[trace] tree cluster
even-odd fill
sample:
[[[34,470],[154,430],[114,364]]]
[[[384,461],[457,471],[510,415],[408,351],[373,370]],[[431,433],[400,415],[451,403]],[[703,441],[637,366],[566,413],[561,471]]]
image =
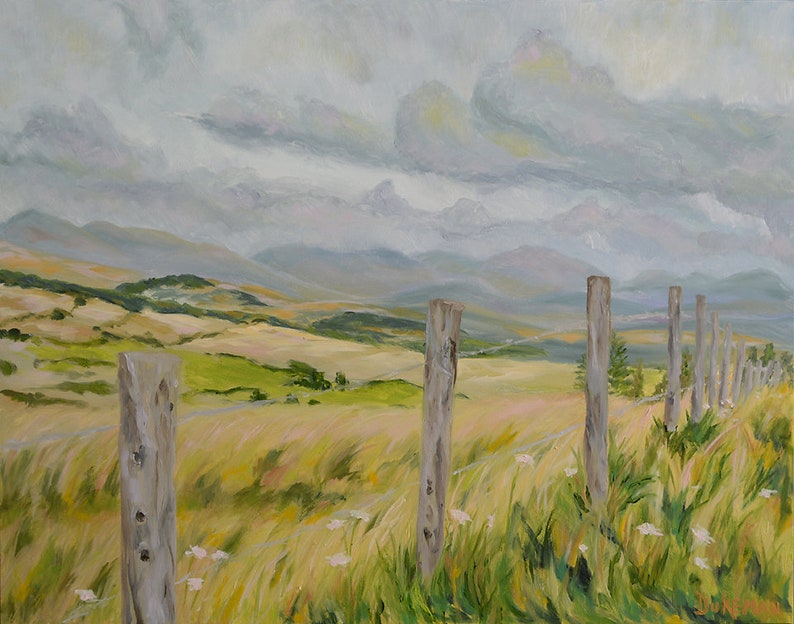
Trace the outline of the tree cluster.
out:
[[[632,367],[629,363],[627,342],[613,330],[610,337],[610,350],[608,372],[608,388],[610,393],[635,399],[644,397],[644,373],[642,359],[638,360],[636,365]],[[581,389],[585,388],[586,380],[586,371],[587,367],[586,354],[582,354],[578,361],[575,377],[575,387]]]

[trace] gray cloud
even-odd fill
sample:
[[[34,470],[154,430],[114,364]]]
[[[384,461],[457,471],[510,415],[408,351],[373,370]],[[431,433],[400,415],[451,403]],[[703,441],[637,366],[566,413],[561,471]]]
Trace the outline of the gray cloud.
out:
[[[645,191],[667,194],[719,192],[726,204],[747,214],[762,214],[773,227],[782,227],[789,236],[794,203],[779,190],[794,179],[794,121],[790,115],[760,113],[747,109],[723,106],[715,100],[634,103],[618,93],[610,77],[601,67],[580,65],[560,44],[541,33],[519,46],[511,59],[485,73],[475,89],[471,102],[482,132],[509,146],[528,163],[530,173],[536,164],[571,173],[571,181],[578,179],[591,187],[618,188],[629,194]],[[554,161],[565,163],[566,167],[557,167]],[[743,188],[752,189],[750,194],[743,193]]]
[[[486,140],[474,126],[468,105],[448,87],[437,81],[425,84],[402,99],[396,118],[395,145],[400,153],[422,170],[436,172],[455,177],[495,179],[504,176],[514,169],[516,161],[505,152]]]
[[[344,250],[386,245],[407,252],[439,249],[484,255],[527,244],[548,245],[602,267],[719,267],[722,256],[734,269],[744,263],[790,273],[794,232],[794,117],[784,106],[791,103],[792,9],[781,3],[495,3],[374,2],[349,4],[285,2],[227,4],[137,0],[74,6],[51,0],[33,3],[11,0],[11,18],[0,24],[0,52],[14,61],[0,68],[0,178],[3,218],[25,208],[42,208],[82,223],[96,218],[165,229],[190,238],[221,243],[247,254],[287,241]],[[731,40],[719,40],[718,21],[735,34]],[[642,59],[632,55],[631,38],[641,43]]]
[[[317,100],[302,98],[297,102],[297,106],[290,106],[272,96],[251,89],[237,89],[230,94],[217,99],[208,112],[192,119],[222,140],[250,147],[258,145],[291,145],[322,154],[372,163],[384,163],[395,160],[388,138],[371,122],[361,117],[346,113],[329,104]]]
[[[136,176],[146,172],[156,171],[164,166],[165,159],[159,150],[136,145],[120,135],[110,120],[92,100],[86,98],[73,107],[42,106],[33,110],[20,131],[4,138],[5,147],[0,154],[0,159],[8,164],[33,163],[71,172],[80,176],[89,174],[108,173],[118,176]]]

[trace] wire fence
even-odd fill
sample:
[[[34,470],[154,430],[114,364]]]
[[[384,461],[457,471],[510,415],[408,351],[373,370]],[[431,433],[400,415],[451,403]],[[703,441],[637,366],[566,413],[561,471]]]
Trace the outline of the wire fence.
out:
[[[547,434],[529,442],[498,449],[476,459],[454,470],[451,474],[457,476],[499,460],[508,455],[515,455],[527,452],[584,429],[585,425],[583,421],[555,432]],[[258,555],[264,550],[280,547],[308,533],[319,532],[326,528],[323,523],[301,525],[287,535],[251,545],[244,550],[229,554],[212,562],[202,573],[221,565],[226,559],[243,559]],[[61,434],[47,434],[25,441],[7,441],[0,448],[5,451],[78,437],[86,437],[117,429],[120,425],[114,424]],[[584,324],[579,323],[563,328],[556,328],[524,339],[507,341],[501,345],[459,353],[459,357],[466,358],[488,355],[497,355],[502,351],[521,344],[527,344],[566,332],[582,330]],[[178,419],[177,426],[198,418],[216,417],[255,407],[264,407],[282,402],[284,398],[242,402],[217,408],[191,411]],[[352,390],[364,387],[375,381],[395,379],[424,367],[424,361],[412,365],[376,374],[370,377],[351,381],[344,389]],[[620,418],[631,410],[644,404],[655,403],[664,398],[667,393],[658,393],[651,396],[642,397],[624,404],[609,413],[610,421]],[[386,501],[390,502],[408,488],[419,486],[419,478],[401,484],[400,488],[391,488],[370,502],[361,513],[366,513]],[[78,619],[116,597],[108,596],[97,602],[80,606],[64,619],[64,623]],[[315,399],[340,388],[331,388],[301,392],[295,395],[304,400]],[[187,583],[190,577],[189,573],[176,581],[177,585]],[[682,395],[690,390],[691,386],[681,390]]]
[[[218,568],[228,560],[241,560],[260,555],[263,550],[279,547],[307,534],[324,532],[328,530],[327,526],[321,522],[308,525],[302,525],[289,534],[279,538],[253,544],[243,550],[233,553],[224,553],[224,557],[220,558],[205,566],[203,574]],[[452,475],[457,476],[468,471],[498,460],[506,456],[520,454],[557,440],[584,428],[584,422],[570,426],[527,443],[494,451],[453,471]],[[374,499],[367,507],[360,508],[364,513],[369,512],[384,502],[392,500],[406,489],[419,486],[419,478],[406,482],[402,488],[391,488]],[[664,393],[639,399],[622,406],[619,410],[610,413],[610,419],[620,418],[630,410],[644,404],[656,402],[663,398]],[[118,595],[113,595],[93,603],[83,605],[63,620],[64,624],[83,617],[93,610],[114,599]],[[191,576],[189,572],[175,581],[177,585],[187,583]],[[233,406],[225,410],[238,409],[241,406]],[[201,413],[193,413],[193,417],[206,415]],[[310,394],[315,395],[323,394],[323,390]],[[270,404],[272,401],[262,401],[261,404]],[[682,393],[687,392],[690,388],[683,388]],[[395,371],[396,375],[405,371]]]

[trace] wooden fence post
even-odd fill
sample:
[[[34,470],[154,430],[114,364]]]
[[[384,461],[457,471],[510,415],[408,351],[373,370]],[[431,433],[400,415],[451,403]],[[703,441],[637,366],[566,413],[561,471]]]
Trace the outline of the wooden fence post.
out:
[[[174,355],[127,352],[119,354],[118,376],[121,413],[119,449],[121,516],[121,569],[122,623],[127,624],[172,624],[175,620],[176,525],[176,508],[174,484],[175,443],[175,419],[174,406],[177,396],[177,380],[180,360]]]
[[[608,408],[608,374],[611,332],[611,289],[609,277],[589,276],[587,282],[587,337],[586,388],[586,420],[584,440],[584,459],[588,486],[592,500],[596,504],[605,500],[608,488],[608,459],[607,436]]]
[[[774,370],[777,363],[774,359],[773,361],[768,362],[764,369],[764,374],[761,381],[761,385],[764,387],[769,385]]]
[[[752,392],[754,380],[754,365],[752,361],[748,359],[745,363],[744,372],[744,382],[742,386],[741,399],[746,400]]]
[[[782,376],[782,367],[781,363],[777,360],[774,361],[773,370],[770,380],[770,385],[774,387],[779,384]]]
[[[732,344],[732,327],[730,323],[726,323],[723,350],[720,385],[719,396],[719,406],[726,407],[728,403],[728,380],[730,373],[730,368]]]
[[[696,295],[696,336],[693,373],[693,385],[691,397],[691,403],[690,422],[697,423],[702,419],[703,413],[704,383],[705,353],[705,345],[706,299],[704,295]]]
[[[716,410],[717,406],[718,355],[719,347],[719,315],[718,311],[712,311],[711,316],[711,334],[710,357],[708,383],[708,406],[712,409]]]
[[[732,388],[732,400],[734,405],[738,404],[740,399],[743,381],[743,374],[745,363],[745,343],[743,338],[740,338],[736,355],[734,376]]]
[[[753,384],[753,389],[760,390],[761,384],[762,379],[764,374],[764,368],[762,363],[759,359],[755,366]]]
[[[443,549],[446,499],[451,457],[451,440],[452,410],[458,358],[457,349],[460,337],[460,328],[463,305],[457,302],[436,299],[429,301],[426,335],[426,352],[424,378],[424,395],[421,468],[417,529],[417,567],[425,581],[431,577],[436,568]]]
[[[665,399],[664,421],[668,432],[676,429],[680,414],[681,391],[680,384],[680,378],[682,365],[681,344],[681,327],[680,323],[681,311],[681,298],[682,290],[680,286],[670,286],[668,293],[668,378]]]

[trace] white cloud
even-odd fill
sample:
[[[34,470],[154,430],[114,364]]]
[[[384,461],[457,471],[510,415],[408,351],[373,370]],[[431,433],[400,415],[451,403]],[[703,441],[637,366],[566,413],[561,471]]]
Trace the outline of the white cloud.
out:
[[[770,229],[764,220],[760,217],[739,213],[719,202],[712,193],[700,193],[691,197],[688,203],[708,219],[710,225],[717,229],[737,233],[743,233],[760,237],[769,240],[772,236]]]

